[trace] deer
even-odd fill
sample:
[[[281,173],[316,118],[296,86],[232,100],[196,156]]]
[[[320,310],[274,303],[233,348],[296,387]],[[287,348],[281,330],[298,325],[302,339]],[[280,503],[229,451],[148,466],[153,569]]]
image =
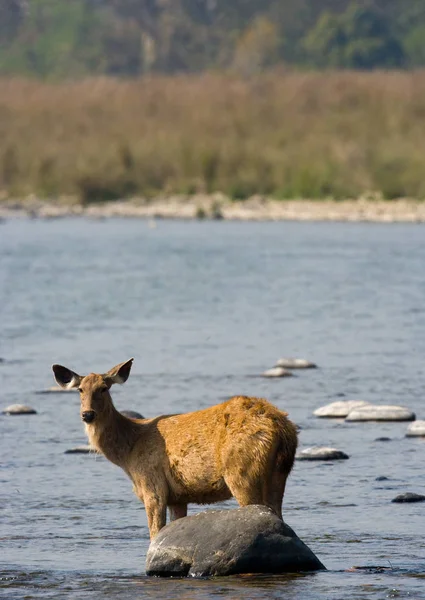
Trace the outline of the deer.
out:
[[[166,524],[167,507],[171,521],[187,516],[187,504],[209,504],[223,501],[234,497],[240,506],[255,504],[267,506],[282,519],[282,504],[287,478],[293,466],[297,444],[297,427],[287,417],[287,413],[279,410],[265,399],[245,396],[235,396],[224,402],[195,412],[159,416],[147,419],[132,419],[121,414],[114,406],[110,392],[111,385],[125,383],[129,376],[134,358],[117,365],[104,374],[91,373],[84,376],[56,363],[52,367],[57,384],[66,389],[79,389],[81,403],[80,414],[91,447],[110,461],[123,469],[133,483],[133,491],[145,506],[150,536],[152,540]]]

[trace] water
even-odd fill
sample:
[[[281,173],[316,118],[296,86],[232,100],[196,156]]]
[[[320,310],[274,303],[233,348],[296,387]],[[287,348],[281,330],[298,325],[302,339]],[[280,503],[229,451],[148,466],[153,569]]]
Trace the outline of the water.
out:
[[[313,409],[340,398],[406,405],[424,419],[425,355],[425,225],[192,222],[160,222],[152,229],[145,220],[65,220],[8,221],[0,225],[0,265],[1,355],[7,360],[0,365],[2,407],[19,402],[36,407],[37,416],[0,417],[1,470],[0,477],[0,596],[10,599],[30,598],[115,599],[145,598],[209,600],[213,598],[342,599],[425,598],[425,567],[424,504],[391,504],[391,499],[406,490],[425,494],[424,471],[425,440],[404,438],[406,423],[359,424],[315,419]],[[145,512],[124,473],[101,457],[63,454],[67,448],[86,443],[76,394],[40,395],[35,393],[54,384],[49,366],[55,361],[82,373],[106,370],[134,355],[136,361],[127,384],[113,388],[117,408],[138,410],[146,416],[194,410],[217,403],[234,394],[266,396],[302,427],[299,446],[332,445],[350,454],[350,460],[331,463],[297,463],[288,484],[284,502],[284,517],[327,567],[329,571],[305,576],[244,577],[210,580],[160,580],[143,576],[148,534]],[[276,381],[255,376],[286,354],[316,360],[321,369],[299,372],[296,377]],[[347,571],[354,566],[379,566],[383,569]],[[375,441],[383,435],[392,441]]]

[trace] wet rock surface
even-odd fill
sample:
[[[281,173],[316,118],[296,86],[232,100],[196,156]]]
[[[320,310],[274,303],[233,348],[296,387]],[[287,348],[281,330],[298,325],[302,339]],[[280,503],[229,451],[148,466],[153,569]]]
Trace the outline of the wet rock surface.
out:
[[[276,363],[275,367],[281,367],[289,369],[302,369],[317,368],[317,365],[314,363],[302,358],[280,358]]]
[[[293,374],[288,370],[282,367],[278,366],[277,366],[270,369],[269,369],[262,373],[262,376],[268,378],[275,378],[292,376]]]
[[[412,421],[416,418],[414,413],[406,407],[394,405],[370,405],[366,406],[360,407],[351,411],[346,418],[346,421],[350,422],[363,421]]]
[[[9,406],[2,410],[2,413],[6,415],[24,415],[37,414],[37,411],[33,408],[29,406],[25,405],[17,404],[12,404],[14,405],[9,405]]]
[[[82,445],[80,446],[76,446],[76,447],[65,450],[64,454],[87,454],[91,452],[95,452],[93,448],[91,446],[87,445]]]
[[[120,411],[120,413],[129,418],[136,419],[144,419],[145,417],[140,413],[136,411],[130,410],[124,410]]]
[[[311,461],[316,460],[336,460],[347,459],[350,457],[342,451],[335,448],[329,447],[325,447],[315,446],[304,449],[296,454],[296,460],[309,460]]]
[[[370,405],[366,401],[358,400],[350,400],[346,401],[337,401],[321,407],[315,410],[313,414],[318,417],[325,418],[344,418],[354,409]]]
[[[221,576],[248,573],[280,573],[322,570],[326,568],[308,547],[298,538],[293,530],[280,519],[267,507],[254,505],[231,510],[208,511],[174,521],[161,530],[151,543],[147,554],[146,567],[147,575],[166,576]]]
[[[397,496],[391,501],[394,503],[406,503],[421,502],[425,501],[425,495],[418,494],[416,493],[407,492],[405,493]]]
[[[417,420],[409,425],[406,433],[406,437],[425,437],[425,420]]]

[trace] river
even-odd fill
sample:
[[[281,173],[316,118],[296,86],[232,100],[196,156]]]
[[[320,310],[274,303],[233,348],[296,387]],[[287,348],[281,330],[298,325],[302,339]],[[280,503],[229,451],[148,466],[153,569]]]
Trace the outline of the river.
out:
[[[17,402],[35,407],[36,416],[0,416],[0,539],[0,596],[10,599],[55,598],[124,600],[138,598],[209,600],[217,597],[285,600],[425,598],[424,503],[394,504],[390,501],[405,490],[424,494],[425,438],[405,438],[407,423],[350,423],[313,417],[313,409],[339,399],[362,399],[369,402],[405,405],[425,419],[425,224],[203,222],[158,220],[65,218],[47,220],[13,219],[0,223],[1,408]],[[127,383],[112,390],[117,408],[138,410],[146,416],[198,410],[240,393],[265,397],[285,411],[300,427],[300,449],[313,445],[333,445],[350,455],[349,460],[330,462],[297,462],[288,482],[284,503],[284,518],[329,570],[310,575],[171,580],[148,578],[143,574],[149,539],[145,512],[124,473],[100,456],[64,454],[67,449],[87,442],[79,415],[78,394],[38,394],[54,384],[50,364],[58,362],[82,374],[104,371],[134,355],[134,367]],[[320,368],[296,372],[294,377],[272,380],[257,376],[283,356],[299,356],[315,361]],[[193,505],[190,514],[206,509]],[[221,506],[237,506],[231,500]]]

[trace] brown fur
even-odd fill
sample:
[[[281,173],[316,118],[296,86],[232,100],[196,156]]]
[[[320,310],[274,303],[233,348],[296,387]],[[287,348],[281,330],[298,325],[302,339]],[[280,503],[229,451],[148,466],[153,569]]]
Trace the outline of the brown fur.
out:
[[[93,374],[83,377],[58,365],[53,366],[57,382],[64,387],[78,387],[81,395],[81,412],[94,411],[96,416],[94,421],[85,425],[90,444],[127,473],[134,485],[134,492],[145,505],[150,533],[152,539],[166,523],[166,509],[168,505],[171,520],[186,516],[188,503],[214,503],[234,496],[240,505],[261,504],[271,507],[281,518],[281,507],[287,477],[292,469],[297,443],[296,426],[280,411],[264,399],[236,396],[225,402],[200,411],[185,414],[161,416],[151,419],[129,419],[115,409],[109,391],[111,384],[125,382],[131,369],[132,359],[115,367],[103,375]]]

